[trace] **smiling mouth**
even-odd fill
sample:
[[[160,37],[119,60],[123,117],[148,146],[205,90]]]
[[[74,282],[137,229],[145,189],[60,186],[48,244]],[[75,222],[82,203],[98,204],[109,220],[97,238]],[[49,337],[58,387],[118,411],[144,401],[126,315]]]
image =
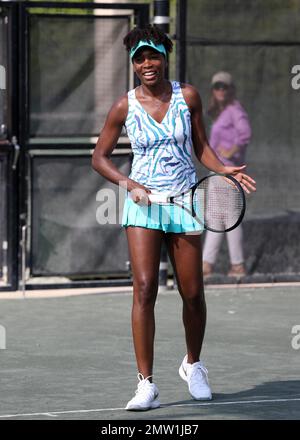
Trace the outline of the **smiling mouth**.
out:
[[[157,72],[153,71],[148,71],[150,72],[145,72],[143,75],[144,78],[149,79],[153,79],[157,76]]]

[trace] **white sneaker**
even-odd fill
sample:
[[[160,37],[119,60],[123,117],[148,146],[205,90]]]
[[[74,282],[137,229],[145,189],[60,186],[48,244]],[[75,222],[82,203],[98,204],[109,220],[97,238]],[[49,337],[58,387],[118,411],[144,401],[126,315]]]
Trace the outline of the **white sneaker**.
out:
[[[186,354],[179,369],[179,374],[182,379],[188,383],[189,391],[192,397],[196,400],[212,400],[212,395],[208,380],[208,371],[200,361],[190,364],[187,361],[187,356]]]
[[[144,411],[160,407],[160,403],[158,399],[159,392],[157,386],[151,382],[140,373],[137,376],[139,381],[137,391],[136,389],[136,394],[127,404],[125,409],[135,411]]]

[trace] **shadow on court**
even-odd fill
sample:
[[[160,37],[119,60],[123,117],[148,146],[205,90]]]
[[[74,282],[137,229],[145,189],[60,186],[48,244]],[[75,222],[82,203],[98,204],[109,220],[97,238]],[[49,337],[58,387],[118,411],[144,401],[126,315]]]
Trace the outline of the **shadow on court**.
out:
[[[181,321],[181,301],[177,292],[173,291],[159,294],[156,309],[156,335],[154,377],[160,391],[161,409],[141,413],[124,411],[124,406],[133,395],[137,385],[136,370],[130,327],[131,293],[117,293],[36,299],[1,299],[0,304],[0,324],[6,328],[6,349],[0,350],[1,398],[0,419],[51,419],[142,420],[263,419],[300,419],[300,348],[300,338],[291,330],[300,323],[299,304],[300,292],[298,286],[275,286],[263,288],[206,288],[208,319],[202,358],[208,370],[214,398],[209,403],[191,400],[186,384],[178,376],[178,368],[185,353],[184,333]]]
[[[212,403],[201,403],[188,400],[180,402],[170,402],[164,406],[169,407],[183,405],[185,408],[184,418],[195,418],[194,405],[200,411],[205,410],[208,419],[212,418],[261,419],[299,419],[300,391],[300,381],[284,381],[280,382],[270,382],[259,385],[251,389],[236,393],[214,393]],[[282,413],[284,403],[284,416]],[[193,411],[188,411],[190,406]],[[176,415],[168,418],[176,418]],[[269,407],[265,409],[266,404]]]

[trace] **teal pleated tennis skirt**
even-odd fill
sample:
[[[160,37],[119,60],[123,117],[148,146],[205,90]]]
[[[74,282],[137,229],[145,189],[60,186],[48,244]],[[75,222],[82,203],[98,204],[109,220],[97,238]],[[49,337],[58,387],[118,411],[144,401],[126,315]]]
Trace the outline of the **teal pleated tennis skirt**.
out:
[[[165,205],[161,205],[153,203],[148,206],[140,203],[136,203],[129,197],[125,199],[122,221],[122,226],[124,227],[133,226],[144,227],[144,228],[161,230],[167,233],[187,233],[201,234],[203,231],[203,226],[199,223],[186,211],[178,206],[171,204]]]

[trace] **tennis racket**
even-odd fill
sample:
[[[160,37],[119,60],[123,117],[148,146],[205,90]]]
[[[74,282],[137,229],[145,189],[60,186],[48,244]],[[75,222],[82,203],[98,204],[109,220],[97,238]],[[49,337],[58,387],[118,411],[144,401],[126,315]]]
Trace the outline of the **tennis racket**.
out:
[[[163,204],[173,204],[180,207],[186,211],[199,223],[207,230],[220,233],[231,231],[239,225],[244,217],[246,206],[245,194],[240,184],[235,178],[230,175],[211,174],[198,181],[195,185],[185,192],[170,196],[163,193],[149,194],[148,196],[151,203]]]

